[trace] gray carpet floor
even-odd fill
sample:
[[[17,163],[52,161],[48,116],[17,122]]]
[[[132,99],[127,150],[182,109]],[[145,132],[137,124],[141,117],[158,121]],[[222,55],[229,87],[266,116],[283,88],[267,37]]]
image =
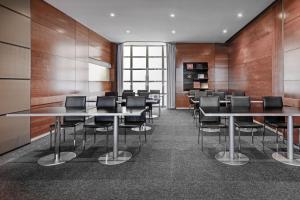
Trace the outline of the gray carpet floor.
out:
[[[220,145],[218,141],[218,136],[214,133],[206,133],[204,139],[204,152],[201,151],[201,146],[197,144],[197,138],[198,130],[195,126],[190,112],[183,110],[164,110],[160,118],[154,120],[153,129],[147,136],[147,143],[143,144],[141,151],[138,151],[138,136],[133,132],[128,133],[126,146],[124,142],[124,135],[120,134],[120,148],[133,152],[133,158],[129,161],[120,165],[112,166],[106,166],[97,162],[97,158],[107,151],[105,136],[98,134],[95,145],[91,132],[88,137],[87,149],[82,152],[81,147],[82,132],[78,132],[76,152],[79,156],[70,162],[62,165],[51,167],[41,167],[37,163],[38,158],[51,152],[47,137],[41,139],[21,148],[0,157],[0,200],[13,200],[82,199],[88,200],[97,199],[133,199],[151,199],[155,200],[164,199],[247,199],[300,199],[300,168],[284,165],[272,159],[271,154],[276,149],[275,138],[271,133],[267,136],[266,149],[263,153],[260,133],[256,134],[253,146],[249,134],[242,134],[242,152],[251,159],[249,163],[243,166],[227,166],[214,159],[214,155],[224,149],[224,136]],[[72,134],[68,133],[66,142],[62,144],[62,150],[72,151]],[[112,144],[112,138],[110,135],[109,146],[110,151]],[[281,143],[281,148],[285,150],[285,145]]]

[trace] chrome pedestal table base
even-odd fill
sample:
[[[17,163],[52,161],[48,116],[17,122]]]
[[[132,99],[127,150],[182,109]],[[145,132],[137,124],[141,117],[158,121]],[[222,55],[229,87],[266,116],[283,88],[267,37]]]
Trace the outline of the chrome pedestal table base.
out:
[[[239,165],[243,165],[248,163],[249,162],[249,158],[245,155],[241,153],[234,153],[234,158],[232,159],[231,160],[229,155],[230,155],[228,151],[224,151],[226,152],[220,152],[217,154],[215,156],[216,159],[221,162],[228,165],[234,165],[232,166],[237,165],[237,166]]]
[[[276,152],[272,154],[273,159],[274,159],[284,164],[295,166],[300,166],[300,155],[298,155],[294,154],[293,156],[294,158],[292,160],[287,158],[287,156],[288,156],[286,152]]]
[[[46,156],[42,157],[38,160],[38,164],[42,166],[53,166],[63,164],[75,158],[76,158],[76,154],[73,152],[60,152],[60,156],[59,157],[54,154],[50,154]]]
[[[101,164],[110,165],[117,165],[125,162],[131,159],[132,155],[130,152],[124,151],[118,151],[118,155],[116,159],[114,159],[113,152],[110,152],[103,155],[98,158],[98,160]]]

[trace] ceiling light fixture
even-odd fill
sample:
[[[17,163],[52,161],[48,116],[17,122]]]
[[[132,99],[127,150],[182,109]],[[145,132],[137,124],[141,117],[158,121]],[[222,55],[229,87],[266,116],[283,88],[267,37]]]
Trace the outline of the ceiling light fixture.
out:
[[[176,31],[174,30],[171,31],[172,34],[176,34]]]
[[[243,16],[243,12],[242,14],[241,12],[237,14],[237,16],[238,18],[242,18]]]
[[[132,32],[130,30],[126,30],[126,33],[129,34]]]
[[[110,17],[115,17],[115,13],[110,13]]]
[[[171,18],[175,18],[175,14],[173,13],[171,13],[170,16]]]
[[[225,29],[223,30],[223,34],[225,34],[229,31],[226,29]]]

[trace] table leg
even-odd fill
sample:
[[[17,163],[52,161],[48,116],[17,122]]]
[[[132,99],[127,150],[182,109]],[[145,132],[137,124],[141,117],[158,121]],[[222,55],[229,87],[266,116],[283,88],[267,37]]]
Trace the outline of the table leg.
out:
[[[100,156],[98,159],[100,163],[107,165],[117,165],[125,162],[129,160],[132,156],[132,155],[130,152],[126,151],[119,151],[118,148],[118,116],[114,116],[114,121],[113,140],[113,151]]]
[[[56,117],[55,126],[55,152],[46,156],[42,157],[38,160],[38,164],[44,166],[50,166],[59,165],[71,160],[75,158],[76,156],[77,155],[73,152],[60,152],[60,143],[61,125],[61,119],[60,117]]]
[[[243,165],[249,162],[249,158],[245,155],[240,153],[235,153],[234,148],[234,118],[235,117],[231,116],[229,118],[229,143],[230,141],[229,148],[229,153],[228,151],[220,152],[217,154],[215,156],[216,159],[221,162],[228,165]]]
[[[287,153],[283,152],[276,152],[272,154],[272,157],[276,160],[285,164],[290,165],[296,166],[300,166],[300,156],[298,155],[294,155],[294,151],[293,146],[294,146],[293,139],[293,118],[292,116],[288,116],[287,129]]]

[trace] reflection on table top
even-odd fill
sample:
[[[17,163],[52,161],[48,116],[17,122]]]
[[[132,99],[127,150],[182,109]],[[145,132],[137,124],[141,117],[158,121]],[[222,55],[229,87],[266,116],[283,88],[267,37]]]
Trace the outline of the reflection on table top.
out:
[[[67,109],[64,107],[48,107],[32,109],[8,114],[5,116],[14,117],[26,117],[24,116],[32,117],[53,116],[106,116],[138,116],[142,114],[145,110],[146,109],[129,109],[125,107],[118,106],[117,108],[113,109],[98,109],[95,107],[88,107],[85,109]]]
[[[232,109],[229,107],[212,108],[209,107],[203,108],[200,107],[200,111],[206,116],[222,116],[220,117],[227,116],[300,116],[300,109],[295,107],[284,107],[281,109],[264,109],[262,105],[263,104],[253,104],[255,105],[250,108],[251,109],[239,108]]]

